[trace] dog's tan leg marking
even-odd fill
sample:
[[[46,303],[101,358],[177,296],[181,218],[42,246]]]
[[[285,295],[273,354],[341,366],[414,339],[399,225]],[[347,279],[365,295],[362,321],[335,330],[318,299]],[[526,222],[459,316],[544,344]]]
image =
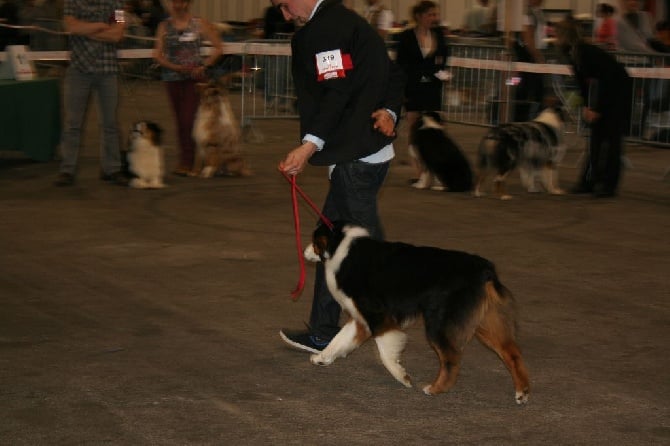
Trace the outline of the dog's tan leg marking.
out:
[[[400,362],[401,356],[407,341],[407,334],[400,330],[390,330],[374,338],[377,345],[381,361],[394,378],[406,387],[412,387],[411,381],[406,371]]]
[[[495,192],[501,200],[509,200],[513,197],[507,193],[505,183],[506,175],[497,175],[494,181],[495,188]]]
[[[310,357],[310,361],[316,365],[330,365],[336,358],[345,357],[359,346],[370,337],[370,332],[367,326],[361,324],[354,319],[352,319],[344,325],[323,351],[318,354],[314,354]]]
[[[486,177],[486,174],[481,171],[477,173],[477,176],[474,189],[473,194],[476,197],[481,197],[487,195],[483,192],[482,187],[482,186]]]
[[[512,376],[515,390],[515,400],[517,404],[524,404],[528,402],[529,388],[529,381],[528,374],[519,348],[515,340],[515,334],[514,321],[507,315],[503,306],[504,302],[499,301],[491,305],[481,324],[476,331],[475,335],[483,344],[498,354]]]
[[[439,360],[440,366],[437,376],[433,383],[424,387],[423,392],[427,395],[435,395],[449,390],[455,383],[459,372],[462,353],[454,348],[450,344],[446,349],[431,342],[431,346],[437,354]]]
[[[189,174],[189,176],[197,176],[199,175],[202,168],[203,162],[203,148],[202,148],[198,146],[195,150],[194,159],[193,165]]]
[[[218,164],[218,157],[216,148],[212,147],[208,147],[204,162],[204,166],[201,171],[200,176],[203,178],[209,178],[213,177],[216,171]]]
[[[566,193],[557,185],[558,181],[558,173],[553,163],[550,162],[543,167],[542,172],[542,181],[545,188],[550,194],[555,195],[562,195]]]

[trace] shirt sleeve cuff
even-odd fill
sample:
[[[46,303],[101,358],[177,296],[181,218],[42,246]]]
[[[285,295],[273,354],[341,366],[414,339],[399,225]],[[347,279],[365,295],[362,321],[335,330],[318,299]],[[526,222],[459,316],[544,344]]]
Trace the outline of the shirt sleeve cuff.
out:
[[[303,137],[302,142],[310,142],[316,145],[316,149],[317,151],[321,151],[325,145],[325,141],[311,134],[307,134]]]

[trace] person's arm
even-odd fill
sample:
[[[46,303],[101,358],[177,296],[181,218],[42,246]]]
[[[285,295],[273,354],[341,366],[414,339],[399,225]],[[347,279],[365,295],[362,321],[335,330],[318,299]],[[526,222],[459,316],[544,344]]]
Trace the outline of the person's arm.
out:
[[[404,98],[406,77],[402,69],[394,62],[389,60],[390,68],[389,84],[385,100],[381,108],[372,113],[372,117],[374,121],[373,127],[386,136],[395,136],[395,128],[397,127]]]
[[[537,47],[537,42],[535,41],[536,29],[536,25],[532,24],[530,19],[527,16],[526,21],[523,27],[522,34],[522,39],[527,49],[533,58],[533,63],[543,63],[543,57],[541,53]]]
[[[194,69],[191,76],[196,79],[204,78],[205,74],[205,70],[209,67],[213,66],[222,54],[222,43],[218,33],[212,24],[205,19],[200,19],[201,35],[204,39],[209,41],[211,45],[211,51],[209,56],[203,61],[203,65]]]
[[[63,22],[65,31],[71,34],[90,37],[95,34],[99,33],[109,28],[109,24],[102,22],[88,22],[80,20],[70,15],[66,15]]]
[[[109,24],[102,22],[89,22],[78,19],[70,15],[64,15],[64,25],[65,31],[69,32],[70,34],[84,36],[94,40],[114,43],[119,42],[123,38],[125,30],[125,21]]]
[[[179,73],[186,74],[190,73],[192,69],[191,67],[183,66],[172,62],[166,57],[165,50],[165,37],[167,28],[166,21],[162,21],[158,26],[156,33],[156,36],[153,54],[154,59],[160,66]]]
[[[208,21],[202,18],[203,35],[210,43],[212,48],[211,52],[207,59],[205,59],[204,64],[206,66],[210,66],[214,64],[223,53],[223,47],[222,42],[218,33],[214,26]]]

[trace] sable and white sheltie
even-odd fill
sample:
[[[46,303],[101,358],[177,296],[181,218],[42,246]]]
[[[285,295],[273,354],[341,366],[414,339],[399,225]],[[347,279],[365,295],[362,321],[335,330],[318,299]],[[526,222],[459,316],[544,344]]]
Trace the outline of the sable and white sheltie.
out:
[[[192,175],[207,178],[217,175],[247,176],[251,173],[239,151],[240,129],[227,96],[225,88],[215,81],[199,85],[200,102],[196,115],[193,131],[193,136],[196,143],[196,151]]]
[[[511,199],[505,188],[505,180],[508,174],[518,166],[522,183],[529,192],[539,192],[537,181],[538,177],[543,188],[551,194],[558,195],[565,193],[558,186],[557,166],[565,152],[562,133],[564,124],[564,113],[560,107],[547,107],[532,121],[502,124],[489,130],[480,142],[478,158],[478,171],[474,195],[483,196],[482,186],[489,170],[495,170],[497,174],[494,180],[495,191],[501,199]]]
[[[344,357],[371,337],[375,339],[382,362],[395,379],[407,387],[411,387],[411,380],[400,361],[407,337],[404,328],[419,317],[423,319],[428,342],[438,356],[439,370],[434,381],[423,388],[424,393],[432,395],[447,391],[453,386],[457,378],[464,349],[469,340],[474,336],[499,356],[511,374],[514,385],[516,404],[527,403],[529,392],[529,377],[516,338],[515,306],[511,292],[500,282],[494,266],[489,260],[465,252],[376,240],[370,237],[366,229],[337,222],[332,231],[322,224],[314,233],[313,244],[307,249],[306,258],[316,255],[324,264],[328,289],[350,318],[324,350],[311,356],[311,363],[328,366],[337,358]]]
[[[454,192],[471,191],[473,186],[473,175],[469,162],[454,140],[445,132],[440,115],[435,112],[424,112],[417,120],[410,132],[410,138],[412,145],[418,153],[424,168],[418,181],[413,186],[420,189],[429,188]]]
[[[150,121],[140,121],[133,124],[129,137],[129,144],[128,151],[126,155],[129,174],[132,178],[129,183],[130,187],[142,189],[155,189],[165,187],[164,180],[164,154],[161,146],[162,128],[157,124]]]

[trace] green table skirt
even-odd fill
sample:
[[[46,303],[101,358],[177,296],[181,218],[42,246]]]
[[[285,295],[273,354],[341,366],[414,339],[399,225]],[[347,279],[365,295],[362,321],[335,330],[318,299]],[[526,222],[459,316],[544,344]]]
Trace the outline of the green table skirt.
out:
[[[48,161],[53,159],[55,150],[60,141],[61,131],[61,113],[59,83],[58,79],[49,78],[26,81],[0,80],[0,150],[14,150],[23,152],[27,157],[37,161]]]

